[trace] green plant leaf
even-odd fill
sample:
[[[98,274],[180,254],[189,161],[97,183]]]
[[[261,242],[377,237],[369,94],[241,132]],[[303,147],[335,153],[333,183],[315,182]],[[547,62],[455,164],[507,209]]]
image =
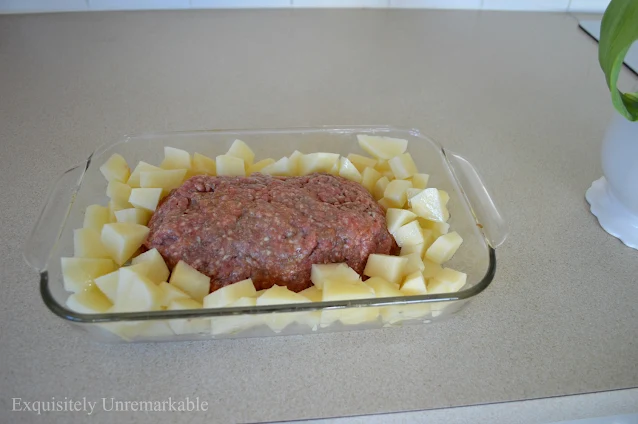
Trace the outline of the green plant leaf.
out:
[[[607,83],[611,93],[613,104],[617,111],[631,121],[638,121],[638,93],[622,93],[617,87],[617,82],[624,59],[630,47],[638,38],[638,0],[612,0],[605,11],[601,25],[599,48],[599,63],[605,75]]]

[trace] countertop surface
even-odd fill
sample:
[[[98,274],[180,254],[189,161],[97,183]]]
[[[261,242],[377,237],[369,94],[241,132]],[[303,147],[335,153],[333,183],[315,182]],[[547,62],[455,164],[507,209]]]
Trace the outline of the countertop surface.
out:
[[[428,11],[273,11],[125,12],[0,16],[0,223],[0,422],[85,422],[87,412],[38,414],[11,411],[14,397],[27,402],[72,399],[157,400],[195,398],[209,402],[207,413],[111,413],[95,408],[94,422],[233,422],[304,419],[452,407],[638,387],[638,254],[604,232],[589,212],[583,193],[600,175],[600,142],[613,110],[598,63],[595,43],[577,29],[577,20],[564,14]],[[464,155],[478,168],[510,226],[511,236],[497,252],[498,271],[493,284],[455,317],[438,324],[357,332],[273,338],[156,344],[110,345],[95,343],[48,311],[39,297],[36,272],[25,265],[20,252],[52,179],[87,157],[97,147],[130,132],[217,128],[274,127],[368,123],[416,127],[447,147]]]

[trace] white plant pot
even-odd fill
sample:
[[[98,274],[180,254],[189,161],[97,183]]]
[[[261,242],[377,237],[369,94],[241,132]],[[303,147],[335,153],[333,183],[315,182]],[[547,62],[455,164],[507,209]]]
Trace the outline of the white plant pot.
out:
[[[625,244],[631,248],[638,249],[638,122],[629,121],[616,112],[605,135],[602,146],[602,165],[604,176],[593,183],[586,193],[586,198],[590,205],[591,212],[597,217],[600,224],[605,231],[618,238]]]

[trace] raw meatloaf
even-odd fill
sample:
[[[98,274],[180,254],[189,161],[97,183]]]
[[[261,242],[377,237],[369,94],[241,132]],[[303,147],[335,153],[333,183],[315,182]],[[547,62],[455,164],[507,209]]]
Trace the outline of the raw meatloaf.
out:
[[[145,244],[148,249],[157,248],[172,270],[180,259],[211,278],[210,292],[238,281],[251,277],[257,290],[268,288],[276,284],[286,286],[291,290],[298,292],[312,285],[310,278],[312,264],[345,262],[359,274],[363,272],[368,256],[373,253],[394,254],[398,246],[387,230],[384,211],[361,184],[328,174],[314,174],[298,177],[275,177],[259,174],[254,174],[248,177],[210,176],[195,176],[168,195],[157,209],[149,223],[150,232]]]

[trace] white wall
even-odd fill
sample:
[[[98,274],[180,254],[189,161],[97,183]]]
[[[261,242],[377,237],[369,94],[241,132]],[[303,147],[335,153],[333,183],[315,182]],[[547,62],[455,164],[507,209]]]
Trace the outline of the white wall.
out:
[[[603,12],[610,0],[0,0],[0,13],[46,12],[102,10],[172,9],[239,8],[277,8],[298,7],[302,8],[315,7],[384,8],[422,8],[455,9],[512,10],[520,11],[585,12]]]

